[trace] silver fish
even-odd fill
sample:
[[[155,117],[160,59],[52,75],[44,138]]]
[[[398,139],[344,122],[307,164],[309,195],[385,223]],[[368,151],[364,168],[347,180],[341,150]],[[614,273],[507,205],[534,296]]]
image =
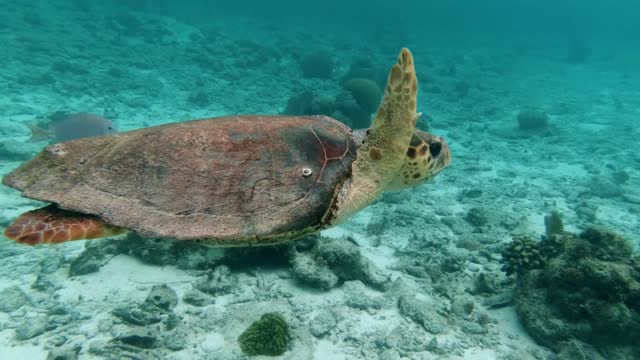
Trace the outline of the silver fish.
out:
[[[50,122],[46,129],[32,124],[26,124],[30,129],[32,133],[31,137],[27,142],[32,142],[49,141],[53,143],[61,142],[75,139],[112,134],[118,131],[117,126],[111,121],[101,116],[88,113],[57,113],[50,117]]]

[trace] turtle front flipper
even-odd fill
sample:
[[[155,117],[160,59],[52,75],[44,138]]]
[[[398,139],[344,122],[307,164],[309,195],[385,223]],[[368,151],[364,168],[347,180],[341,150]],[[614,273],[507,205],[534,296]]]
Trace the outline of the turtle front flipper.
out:
[[[404,158],[407,147],[416,128],[416,122],[420,114],[416,113],[417,103],[417,80],[412,53],[407,48],[403,48],[400,53],[396,64],[390,69],[383,99],[369,130],[370,132],[368,139],[370,150],[384,151],[384,156],[394,156],[398,158]]]
[[[357,157],[352,166],[352,177],[342,190],[338,197],[335,216],[332,223],[339,223],[357,211],[368,205],[384,191],[397,175],[405,161],[406,153],[416,128],[416,122],[420,114],[416,113],[417,95],[417,81],[412,53],[404,47],[399,54],[397,62],[390,70],[383,100],[380,106],[363,142],[359,147]]]
[[[6,237],[17,242],[29,245],[33,245],[57,243],[74,240],[91,239],[113,236],[126,232],[125,229],[112,226],[95,216],[60,209],[57,205],[52,204],[42,208],[27,212],[18,217],[13,223],[6,228],[4,233]]]

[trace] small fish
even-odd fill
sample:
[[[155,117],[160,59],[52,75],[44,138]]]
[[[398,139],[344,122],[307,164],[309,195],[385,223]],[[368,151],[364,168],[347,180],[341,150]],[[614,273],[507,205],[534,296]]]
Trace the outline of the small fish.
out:
[[[115,133],[118,131],[117,127],[114,123],[107,119],[98,115],[87,113],[62,113],[58,112],[49,118],[50,122],[46,129],[32,124],[26,124],[32,132],[31,137],[27,142],[32,142],[49,141],[53,143],[61,142],[76,139],[105,135]]]

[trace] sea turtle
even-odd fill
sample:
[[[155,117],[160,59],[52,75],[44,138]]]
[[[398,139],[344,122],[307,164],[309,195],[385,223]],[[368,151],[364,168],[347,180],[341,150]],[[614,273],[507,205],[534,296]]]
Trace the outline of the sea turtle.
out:
[[[446,142],[441,138],[416,129],[416,104],[417,82],[412,55],[408,49],[402,49],[397,62],[390,70],[383,100],[369,129],[353,130],[332,118],[323,116],[233,116],[176,123],[98,137],[76,140],[50,145],[34,158],[4,177],[3,184],[22,191],[24,196],[52,203],[46,207],[24,213],[4,231],[8,238],[27,244],[57,243],[70,240],[102,238],[132,230],[142,236],[196,241],[215,246],[240,246],[274,244],[298,238],[341,222],[376,199],[383,191],[414,186],[434,176],[450,163],[450,153]]]

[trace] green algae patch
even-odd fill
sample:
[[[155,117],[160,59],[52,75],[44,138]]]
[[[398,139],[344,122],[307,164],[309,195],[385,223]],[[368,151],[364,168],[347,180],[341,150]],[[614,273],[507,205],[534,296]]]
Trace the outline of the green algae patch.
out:
[[[241,349],[245,354],[255,356],[255,355],[278,356],[283,354],[288,348],[290,340],[290,334],[288,324],[283,316],[277,313],[264,313],[260,319],[254,322],[237,338]]]

